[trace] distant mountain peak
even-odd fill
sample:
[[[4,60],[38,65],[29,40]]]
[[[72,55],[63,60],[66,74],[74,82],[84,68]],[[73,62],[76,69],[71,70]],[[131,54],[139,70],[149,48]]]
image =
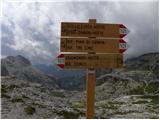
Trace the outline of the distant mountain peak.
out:
[[[31,62],[26,58],[21,55],[16,55],[18,56],[9,56],[5,58],[2,59],[2,63],[4,60],[6,64],[12,64],[13,66],[20,67],[24,67],[32,65],[31,64]]]
[[[27,82],[39,83],[46,87],[46,88],[53,89],[57,87],[55,78],[51,76],[47,76],[47,75],[41,72],[32,66],[31,62],[27,59],[21,55],[16,55],[18,56],[9,56],[5,58],[1,59],[1,75],[4,76],[13,76],[17,78],[17,79],[24,80],[29,81]]]
[[[27,59],[24,57],[20,55],[18,55],[17,54],[16,59],[22,60],[20,61],[24,61],[22,62],[25,63],[27,65],[31,65],[31,62]]]

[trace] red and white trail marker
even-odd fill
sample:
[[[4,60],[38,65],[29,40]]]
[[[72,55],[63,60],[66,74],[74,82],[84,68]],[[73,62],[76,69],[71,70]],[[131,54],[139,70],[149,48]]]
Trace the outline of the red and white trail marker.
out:
[[[119,53],[115,54],[117,53],[110,53],[108,54],[60,54],[57,58],[57,65],[62,69],[64,68],[69,69],[67,68],[74,69],[79,69],[96,68],[122,68],[123,66],[123,55]]]
[[[59,66],[62,70],[64,67],[65,62],[64,59],[64,54],[59,54],[61,55],[57,56],[57,63],[56,61],[57,66]]]
[[[84,23],[68,22],[62,22],[61,27],[61,37],[100,37],[117,38],[122,38],[128,34],[129,32],[129,30],[122,24],[111,24],[95,23],[94,24],[88,23]]]
[[[105,53],[122,53],[127,49],[127,45],[125,41],[121,38],[117,39],[109,38],[102,38],[104,39],[96,38],[61,38],[61,46],[60,48],[61,52],[88,52]]]
[[[127,35],[130,31],[122,24],[119,24],[119,30],[120,38],[122,38]]]
[[[122,39],[120,39],[119,42],[119,53],[121,53],[125,52],[128,48],[128,44],[126,43],[127,42]]]

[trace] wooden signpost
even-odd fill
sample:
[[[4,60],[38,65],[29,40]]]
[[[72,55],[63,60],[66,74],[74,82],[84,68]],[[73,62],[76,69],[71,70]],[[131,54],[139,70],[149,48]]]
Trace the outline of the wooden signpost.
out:
[[[57,60],[60,60],[57,65],[62,68],[73,69],[79,69],[96,68],[122,68],[123,64],[123,55],[118,53],[119,54],[115,54],[109,53],[111,54],[61,54],[57,57],[60,58]]]
[[[61,36],[65,36],[78,37],[100,37],[117,38],[121,38],[125,36],[125,35],[129,33],[129,31],[124,25],[120,24],[107,24],[97,23],[93,24],[92,22],[86,23],[77,23],[71,22],[73,23],[69,22],[62,22],[61,27]]]
[[[88,52],[105,53],[122,53],[126,50],[127,46],[126,42],[122,39],[111,39],[113,38],[108,39],[104,38],[106,39],[96,38],[98,39],[92,38],[61,38],[61,44],[60,48],[61,52]]]
[[[96,19],[89,19],[89,23],[63,22],[61,24],[61,43],[60,48],[61,52],[74,52],[72,53],[64,54],[60,54],[57,58],[58,62],[57,64],[60,68],[65,69],[63,68],[70,69],[87,69],[86,88],[87,99],[86,110],[87,108],[86,114],[86,118],[89,119],[93,119],[94,117],[94,109],[95,85],[96,79],[95,74],[96,76],[95,69],[98,68],[122,68],[123,66],[123,57],[122,53],[127,49],[127,44],[122,38],[129,33],[129,31],[124,25],[120,24],[110,24],[96,23]]]

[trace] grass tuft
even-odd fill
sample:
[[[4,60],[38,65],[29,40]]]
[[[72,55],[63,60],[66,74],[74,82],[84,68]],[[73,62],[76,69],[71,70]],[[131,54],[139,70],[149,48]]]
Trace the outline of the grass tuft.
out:
[[[31,115],[35,113],[36,109],[35,108],[31,106],[28,106],[24,108],[24,112],[28,114],[29,115]]]

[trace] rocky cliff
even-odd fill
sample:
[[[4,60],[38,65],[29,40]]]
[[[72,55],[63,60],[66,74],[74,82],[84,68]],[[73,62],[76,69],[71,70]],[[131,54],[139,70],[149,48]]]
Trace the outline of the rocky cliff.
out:
[[[1,76],[11,76],[16,78],[20,80],[25,80],[29,82],[35,83],[39,83],[47,88],[56,88],[58,87],[56,83],[56,79],[53,77],[45,75],[45,74],[38,70],[34,68],[31,64],[29,60],[20,55],[16,56],[9,56],[1,60]]]

